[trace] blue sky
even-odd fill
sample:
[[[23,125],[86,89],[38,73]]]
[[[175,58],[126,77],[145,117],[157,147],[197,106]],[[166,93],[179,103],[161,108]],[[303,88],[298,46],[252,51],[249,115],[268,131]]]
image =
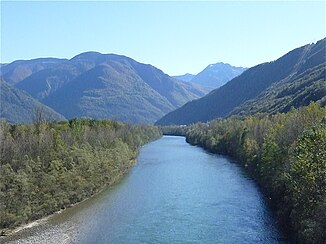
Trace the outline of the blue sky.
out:
[[[70,58],[82,52],[89,51],[97,51],[103,53],[114,53],[128,56],[140,62],[149,63],[161,69],[169,75],[177,75],[187,73],[198,73],[209,64],[219,62],[225,62],[237,66],[250,67],[263,62],[274,60],[291,50],[297,47],[314,42],[325,37],[325,2],[299,1],[248,2],[244,1],[187,2],[152,2],[113,2],[103,1],[93,2],[75,1],[45,2],[11,2],[1,1],[1,63],[7,63],[19,59],[30,59],[40,57],[49,57]]]

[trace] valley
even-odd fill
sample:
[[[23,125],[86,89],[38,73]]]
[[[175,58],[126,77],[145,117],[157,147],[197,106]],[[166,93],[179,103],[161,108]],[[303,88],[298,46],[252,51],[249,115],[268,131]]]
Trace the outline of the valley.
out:
[[[29,2],[1,1],[0,111],[0,243],[198,243],[271,243],[326,244],[326,50],[324,2],[206,1],[201,2],[149,1],[98,1],[53,1]]]

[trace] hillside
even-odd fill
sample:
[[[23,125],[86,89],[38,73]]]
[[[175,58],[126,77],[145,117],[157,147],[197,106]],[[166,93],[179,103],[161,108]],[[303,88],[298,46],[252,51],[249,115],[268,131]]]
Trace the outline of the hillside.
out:
[[[8,84],[13,85],[18,83],[33,74],[45,69],[58,66],[59,65],[66,62],[66,60],[64,59],[50,58],[37,58],[39,59],[27,60],[18,60],[8,64],[3,64],[0,66],[1,70],[1,78],[7,82]]]
[[[4,81],[0,80],[0,119],[4,119],[11,123],[32,123],[36,119],[35,116],[40,115],[47,121],[58,121],[65,120],[65,118],[48,107],[40,103],[24,92],[17,89],[11,86]]]
[[[103,54],[95,52],[87,52],[78,55],[71,59],[46,59],[46,63],[43,59],[24,61],[17,61],[6,65],[2,68],[3,80],[8,80],[18,88],[27,92],[39,101],[49,106],[69,119],[75,117],[88,117],[100,119],[106,119],[111,118],[133,123],[152,123],[167,113],[181,106],[187,102],[202,97],[208,91],[198,85],[180,81],[170,77],[151,65],[141,64],[130,58],[123,56],[111,54]],[[23,68],[28,70],[29,75],[22,79],[23,75],[15,76],[17,70],[21,72]]]
[[[325,87],[325,77],[323,78],[322,73],[319,76],[317,70],[321,67],[325,66],[325,38],[314,44],[309,44],[291,51],[275,61],[258,65],[247,70],[239,76],[233,79],[220,88],[214,90],[203,98],[187,103],[182,107],[168,114],[159,120],[156,124],[189,124],[200,121],[206,122],[215,118],[221,118],[236,114],[248,114],[250,110],[258,104],[271,103],[264,108],[255,109],[251,112],[267,112],[272,111],[273,101],[267,101],[271,96],[266,94],[279,94],[283,88],[283,94],[273,95],[281,104],[277,105],[272,112],[284,111],[288,110],[292,105],[296,107],[307,104],[311,101],[324,101],[325,93],[325,89],[319,89]],[[300,91],[305,93],[297,96],[294,102],[290,101],[291,95],[296,96],[293,94],[299,91],[295,89],[290,89],[291,85],[295,86],[301,84]],[[286,96],[288,100],[279,98]],[[246,107],[245,102],[248,102]]]
[[[326,106],[326,84],[325,79],[326,75],[325,70],[325,64],[310,69],[299,76],[294,76],[293,79],[277,82],[267,89],[256,98],[248,101],[237,107],[231,112],[231,115],[239,115],[243,116],[250,115],[257,113],[266,113],[273,114],[279,112],[287,112],[293,108],[297,108],[309,105],[310,101],[316,101],[322,106]]]

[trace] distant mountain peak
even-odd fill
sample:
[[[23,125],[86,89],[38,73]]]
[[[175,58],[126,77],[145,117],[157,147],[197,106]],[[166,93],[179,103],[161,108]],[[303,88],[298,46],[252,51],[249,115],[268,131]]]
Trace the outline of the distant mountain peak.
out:
[[[326,38],[313,44],[309,44],[295,49],[291,51],[274,61],[260,64],[247,70],[240,75],[234,78],[221,87],[214,90],[206,96],[188,103],[176,110],[166,115],[156,123],[161,125],[176,124],[189,124],[201,121],[205,122],[213,119],[227,117],[233,115],[250,115],[258,112],[267,113],[288,112],[292,107],[296,108],[307,105],[312,101],[319,102],[322,106],[326,106],[325,72],[326,56],[325,58]]]
[[[227,67],[236,68],[247,69],[247,68],[240,66],[234,66],[228,63],[220,62],[216,62],[218,63],[208,65],[207,68],[222,67]]]
[[[218,62],[213,64],[208,65],[208,67],[221,66],[232,66],[230,64],[222,62]]]
[[[221,86],[228,82],[230,80],[239,75],[244,71],[246,70],[246,68],[240,67],[236,67],[226,63],[220,62],[217,63],[208,65],[206,68],[191,79],[191,82],[196,83],[203,86],[208,87],[212,90]]]
[[[230,80],[239,75],[244,71],[246,70],[246,68],[240,67],[236,67],[226,63],[220,62],[218,62],[214,64],[209,64],[204,70],[195,75],[187,73],[184,75],[174,76],[174,78],[184,81],[193,83],[204,87],[208,89],[208,90],[212,90],[219,87],[223,85]]]

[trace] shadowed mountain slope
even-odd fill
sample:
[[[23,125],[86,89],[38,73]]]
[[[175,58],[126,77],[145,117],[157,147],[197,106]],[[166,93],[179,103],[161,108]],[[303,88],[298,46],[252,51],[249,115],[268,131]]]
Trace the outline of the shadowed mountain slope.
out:
[[[166,115],[157,122],[157,124],[190,124],[200,121],[205,122],[213,119],[226,117],[231,115],[244,114],[250,114],[256,112],[279,112],[288,110],[290,106],[300,106],[306,104],[311,101],[324,101],[325,91],[323,88],[325,84],[325,77],[323,77],[323,67],[325,67],[325,38],[314,44],[309,44],[291,51],[275,61],[258,65],[247,70],[221,87],[214,90],[203,98],[187,103],[182,107]],[[287,100],[282,100],[278,99],[279,104],[272,110],[273,102],[271,99],[271,95],[267,96],[266,94],[277,94],[283,92],[284,96],[288,91]],[[299,86],[300,83],[302,87],[300,89],[306,89],[303,96],[293,94],[298,91],[294,88],[291,91],[291,86]],[[258,104],[271,103],[264,108]],[[292,102],[289,96],[292,91],[292,99],[297,99]],[[254,108],[256,104],[260,108]]]
[[[158,69],[150,65],[140,63],[128,57],[112,54],[103,54],[95,52],[87,52],[78,55],[71,59],[40,59],[24,61],[16,61],[1,68],[3,80],[8,80],[18,88],[27,92],[36,99],[52,108],[69,119],[75,117],[88,117],[100,119],[113,118],[132,123],[152,123],[165,114],[181,106],[187,102],[201,97],[207,93],[206,89],[198,85],[185,82],[170,77]],[[14,76],[22,70],[29,70],[24,75]]]
[[[25,92],[22,91],[11,86],[4,81],[0,80],[0,119],[4,119],[11,123],[30,123],[35,122],[37,116],[43,116],[40,118],[50,121],[58,121],[65,120],[65,118],[50,108],[40,103],[33,98]]]

